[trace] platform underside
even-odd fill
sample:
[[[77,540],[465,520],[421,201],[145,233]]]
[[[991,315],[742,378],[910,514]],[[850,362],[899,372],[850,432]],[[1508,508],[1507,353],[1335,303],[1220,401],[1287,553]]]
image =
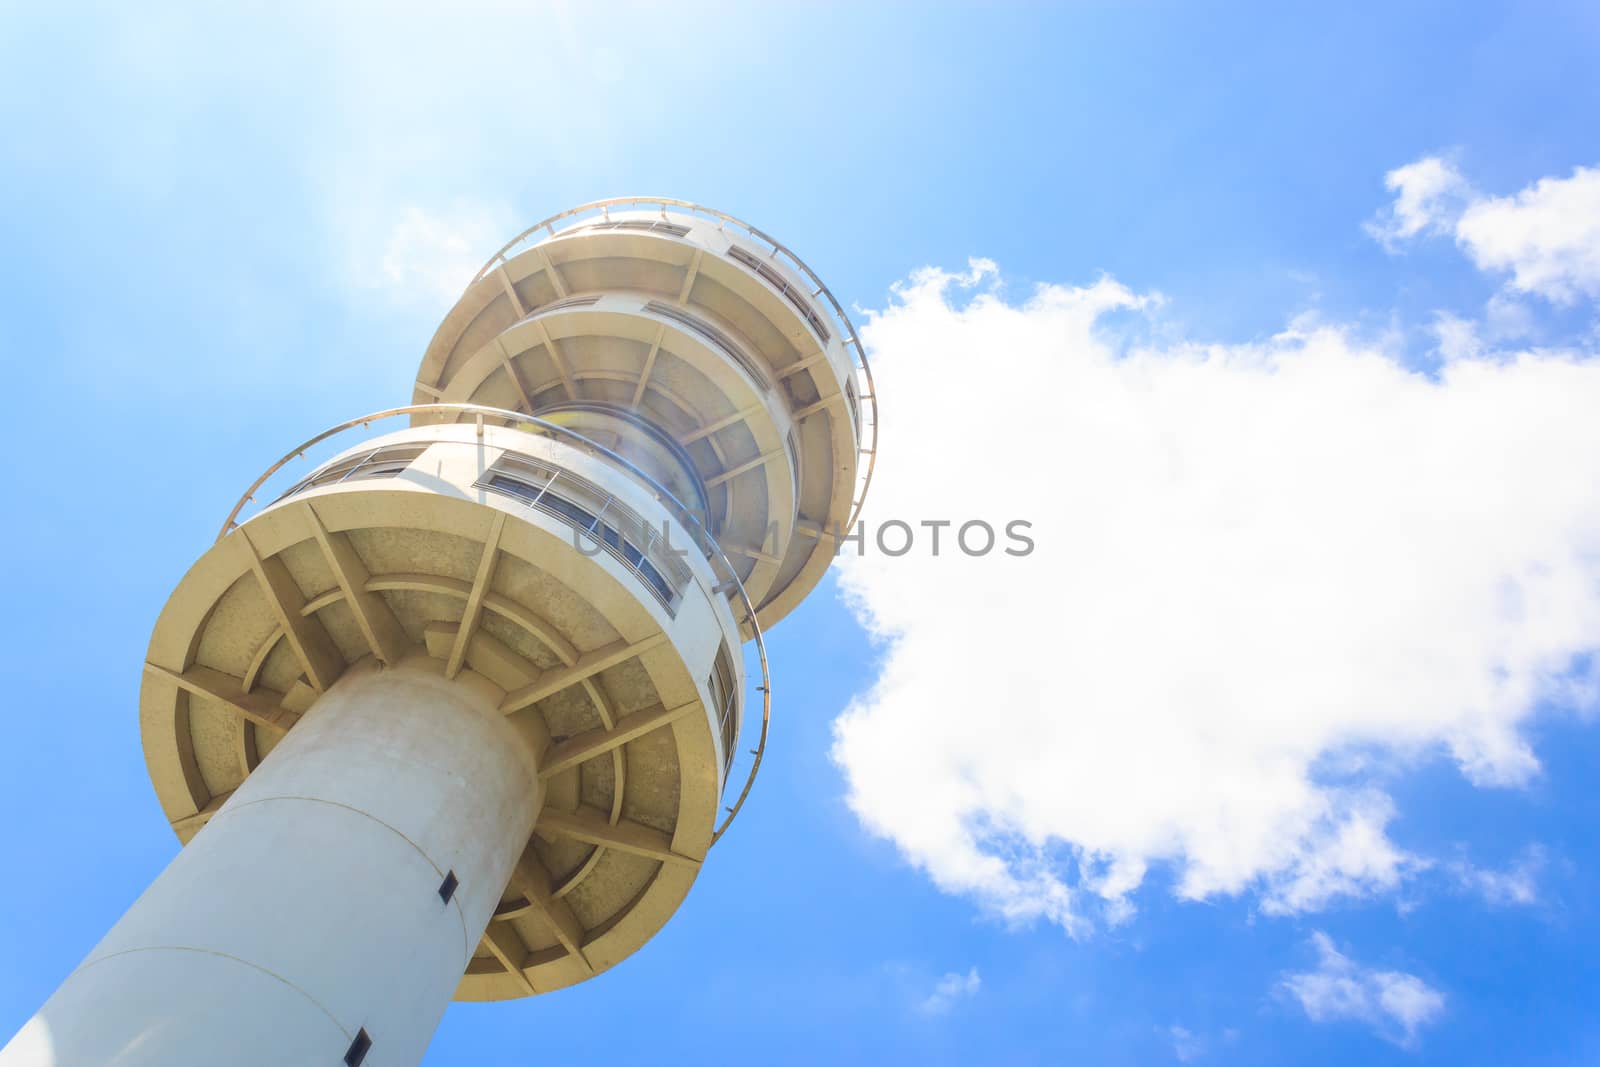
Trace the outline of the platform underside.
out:
[[[596,560],[582,557],[563,534],[512,506],[360,484],[285,501],[238,528],[197,562],[168,603],[152,639],[141,696],[141,722],[151,779],[180,840],[191,837],[350,665],[373,658],[386,664],[426,654],[442,674],[497,691],[504,712],[543,749],[544,809],[519,869],[458,989],[457,999],[504,999],[574,984],[634,953],[674,912],[696,876],[711,840],[721,784],[719,757],[699,668],[686,663],[678,647],[687,616],[670,617]]]

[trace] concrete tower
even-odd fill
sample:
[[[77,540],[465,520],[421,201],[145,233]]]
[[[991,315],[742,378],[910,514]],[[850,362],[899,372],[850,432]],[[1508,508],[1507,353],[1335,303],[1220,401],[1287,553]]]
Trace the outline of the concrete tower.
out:
[[[254,485],[160,613],[149,648],[139,707],[147,770],[183,850],[2,1052],[0,1065],[417,1064],[449,1000],[512,999],[584,981],[636,952],[674,913],[749,791],[764,748],[772,696],[761,635],[815,587],[834,556],[834,531],[853,527],[870,478],[876,423],[870,377],[852,326],[833,296],[789,249],[739,220],[686,202],[624,199],[589,204],[538,223],[495,254],[444,319],[421,362],[413,404],[352,421],[298,447]],[[257,509],[307,452],[340,433],[359,439]],[[748,693],[761,694],[760,716],[747,775],[733,775]],[[747,678],[740,645],[754,641],[763,678]],[[394,415],[408,424],[374,437],[369,425]]]

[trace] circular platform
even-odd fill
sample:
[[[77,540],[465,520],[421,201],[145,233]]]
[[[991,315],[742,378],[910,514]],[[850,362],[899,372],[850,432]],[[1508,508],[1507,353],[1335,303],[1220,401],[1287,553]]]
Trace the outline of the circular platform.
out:
[[[612,405],[650,419],[685,449],[710,499],[706,524],[737,566],[766,627],[784,617],[820,581],[836,552],[835,534],[852,529],[869,485],[876,452],[876,403],[868,365],[852,323],[819,279],[788,248],[733,217],[679,200],[630,199],[594,202],[536,224],[497,253],[441,323],[418,371],[416,399],[482,403],[536,414],[573,401]]]
[[[457,992],[460,999],[503,999],[573,984],[611,966],[639,948],[675,912],[706,857],[740,725],[745,678],[726,583],[700,551],[674,552],[697,541],[645,479],[621,471],[611,458],[558,437],[471,424],[415,427],[364,442],[330,461],[224,537],[189,570],[161,614],[151,641],[141,695],[141,725],[151,779],[178,836],[188,841],[343,672],[357,664],[431,663],[440,675],[493,691],[504,714],[537,746],[546,800],[528,852]]]

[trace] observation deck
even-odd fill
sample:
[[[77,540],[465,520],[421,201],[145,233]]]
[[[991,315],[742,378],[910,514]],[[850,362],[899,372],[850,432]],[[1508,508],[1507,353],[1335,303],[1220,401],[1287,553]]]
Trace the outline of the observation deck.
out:
[[[187,842],[221,810],[254,770],[345,674],[405,664],[486,693],[537,756],[543,796],[537,823],[457,991],[457,999],[505,999],[579,982],[630,955],[670,918],[692,883],[718,831],[717,818],[744,716],[741,633],[761,639],[735,570],[685,505],[649,474],[565,426],[502,411],[427,405],[390,414],[472,419],[413,426],[364,440],[329,458],[242,522],[237,508],[220,538],[181,581],[154,629],[141,697],[141,721],[150,776],[176,834]],[[762,745],[771,686],[763,676]]]
[[[821,580],[835,552],[832,531],[852,528],[870,481],[876,449],[876,408],[869,369],[850,318],[813,272],[784,245],[731,216],[683,200],[625,199],[594,202],[550,218],[521,233],[491,258],[438,328],[419,368],[414,400],[479,403],[551,418],[580,409],[616,450],[646,464],[651,447],[625,423],[647,422],[680,450],[678,469],[657,473],[705,502],[705,526],[734,561],[766,627],[781,619]]]

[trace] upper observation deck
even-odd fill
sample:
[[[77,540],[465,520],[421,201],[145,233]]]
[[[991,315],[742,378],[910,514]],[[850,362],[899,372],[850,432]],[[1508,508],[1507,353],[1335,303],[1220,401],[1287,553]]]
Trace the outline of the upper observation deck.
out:
[[[834,554],[833,530],[853,527],[869,484],[875,454],[876,410],[870,374],[856,333],[843,309],[811,270],[781,243],[730,216],[681,201],[631,198],[590,203],[535,224],[495,254],[441,323],[420,365],[414,401],[488,405],[565,422],[651,472],[681,499],[705,507],[705,527],[734,561],[765,627],[783,617],[820,581]]]

